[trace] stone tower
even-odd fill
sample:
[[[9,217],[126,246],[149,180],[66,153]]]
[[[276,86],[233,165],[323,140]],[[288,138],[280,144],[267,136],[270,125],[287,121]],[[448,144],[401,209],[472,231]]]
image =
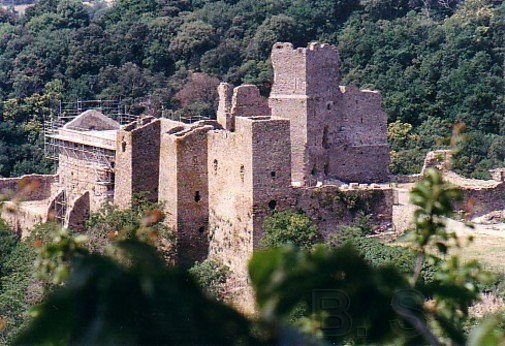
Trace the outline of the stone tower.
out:
[[[294,183],[311,186],[329,179],[337,179],[349,182],[377,182],[387,180],[389,159],[387,141],[387,118],[380,105],[380,94],[374,92],[362,91],[352,88],[340,88],[340,62],[338,50],[334,46],[316,43],[312,43],[306,48],[294,49],[291,43],[276,43],[273,48],[271,58],[274,71],[274,82],[269,100],[272,116],[290,119],[290,128],[292,160],[292,178]]]

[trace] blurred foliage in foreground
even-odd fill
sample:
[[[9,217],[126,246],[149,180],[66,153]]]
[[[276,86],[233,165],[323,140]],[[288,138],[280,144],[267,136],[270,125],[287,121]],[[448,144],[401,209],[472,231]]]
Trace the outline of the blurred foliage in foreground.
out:
[[[208,296],[188,272],[168,265],[151,245],[135,239],[120,240],[113,243],[115,256],[88,252],[82,245],[81,239],[73,239],[60,230],[53,242],[39,249],[39,269],[46,281],[59,282],[53,278],[63,278],[63,284],[52,291],[42,303],[31,311],[32,319],[15,340],[17,344],[71,344],[80,343],[103,344],[240,344],[317,343],[324,340],[330,342],[425,344],[442,344],[497,345],[505,340],[498,316],[486,319],[469,334],[465,332],[465,323],[468,319],[468,307],[479,298],[478,282],[487,281],[487,274],[474,262],[461,263],[458,258],[445,255],[450,247],[459,245],[453,235],[445,229],[443,218],[452,215],[451,201],[457,197],[457,191],[445,185],[436,171],[430,170],[412,193],[412,200],[419,208],[415,216],[415,229],[411,232],[412,249],[415,253],[410,273],[400,270],[391,262],[374,265],[368,261],[348,243],[316,246],[305,249],[293,245],[267,249],[255,253],[249,265],[250,277],[257,296],[258,314],[255,318],[247,318]],[[421,280],[427,262],[433,271],[431,280]],[[293,311],[303,311],[293,323]],[[68,268],[68,276],[60,276]]]

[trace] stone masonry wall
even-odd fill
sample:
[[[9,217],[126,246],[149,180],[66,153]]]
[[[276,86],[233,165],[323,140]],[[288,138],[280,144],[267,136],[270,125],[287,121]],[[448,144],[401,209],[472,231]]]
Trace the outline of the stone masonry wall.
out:
[[[208,169],[208,157],[207,132],[215,127],[211,125],[202,125],[197,123],[192,126],[187,126],[183,129],[175,127],[170,131],[162,134],[160,170],[160,181],[159,200],[164,203],[167,216],[167,224],[176,230],[179,259],[182,265],[190,265],[197,261],[202,261],[208,256],[208,220],[209,216]]]
[[[91,200],[89,190],[71,202],[70,207],[68,213],[68,227],[73,230],[78,231],[83,231],[85,221],[89,218],[90,214],[90,206]]]
[[[258,246],[261,235],[260,231],[264,217],[282,205],[289,204],[292,198],[290,192],[291,188],[290,135],[289,137],[290,125],[288,120],[277,118],[265,118],[264,120],[260,119],[253,120],[252,124],[253,128],[252,132],[253,136],[252,141],[253,187],[253,220],[254,230],[253,237],[254,249]]]
[[[152,117],[144,117],[126,126],[118,132],[117,137],[115,195],[114,201],[117,206],[121,208],[128,208],[131,204],[132,199],[136,193],[147,193],[146,197],[148,200],[157,201],[158,197],[159,173],[161,125],[160,120],[157,120]]]
[[[15,198],[19,200],[43,200],[49,198],[52,192],[52,185],[58,181],[58,175],[48,175],[32,174],[30,175],[26,175],[14,178],[0,178],[0,197],[7,199]]]
[[[247,277],[244,259],[249,257],[252,252],[253,246],[253,167],[252,150],[253,128],[251,119],[237,117],[236,122],[235,133],[222,130],[215,130],[208,132],[208,170],[209,192],[209,235],[210,245],[209,252],[210,256],[229,266],[232,272],[242,277]]]
[[[387,117],[381,108],[381,99],[379,93],[353,88],[338,87],[340,79],[339,72],[340,64],[338,50],[333,46],[315,43],[310,44],[308,48],[293,49],[292,44],[276,43],[273,48],[271,58],[274,70],[274,82],[269,101],[273,116],[290,119],[291,124],[292,180],[303,185],[313,186],[327,179],[336,179],[348,182],[383,182],[388,180],[389,149],[387,143]]]
[[[340,180],[350,182],[362,182],[366,183],[387,181],[389,176],[388,168],[389,162],[389,148],[387,142],[387,116],[381,107],[381,98],[379,93],[375,92],[358,90],[357,88],[339,88],[342,92],[334,106],[337,112],[337,118],[342,121],[328,123],[331,141],[336,145],[329,145],[328,155],[329,161],[329,175]]]
[[[233,88],[229,83],[221,83],[218,88],[219,100],[219,104],[217,114],[217,121],[223,128],[234,132],[235,121],[235,117],[269,116],[271,111],[268,105],[268,101],[260,95],[259,89],[254,85],[243,85]]]
[[[69,202],[74,200],[80,197],[87,192],[91,193],[89,206],[91,211],[96,212],[107,203],[112,201],[114,190],[114,185],[106,185],[98,183],[99,179],[103,181],[110,178],[111,172],[91,166],[93,164],[82,158],[66,156],[60,153],[58,170],[59,180],[57,186],[59,190],[65,190],[67,194],[67,198]]]

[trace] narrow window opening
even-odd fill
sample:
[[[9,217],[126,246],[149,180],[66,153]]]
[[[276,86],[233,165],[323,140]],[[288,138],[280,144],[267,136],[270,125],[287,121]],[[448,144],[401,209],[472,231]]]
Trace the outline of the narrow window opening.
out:
[[[317,170],[316,165],[314,165],[311,172],[311,175],[316,176],[317,174]]]
[[[329,126],[325,125],[323,130],[322,145],[322,146],[324,149],[328,149],[329,148],[328,137],[328,127]]]
[[[242,182],[244,182],[245,176],[245,169],[244,165],[241,165],[240,168],[240,177]]]
[[[363,123],[363,117],[361,117],[360,120],[361,123]]]
[[[194,197],[195,202],[197,202],[198,203],[201,199],[200,191],[196,191]]]
[[[329,165],[326,163],[324,166],[324,174],[327,175],[329,174]]]
[[[205,226],[204,228],[203,226],[199,228],[198,231],[201,235],[202,234],[205,232]]]
[[[123,141],[122,144],[122,152],[126,152],[126,149],[127,143]]]
[[[276,172],[274,171],[273,170],[270,174],[272,178],[275,178],[276,176]]]
[[[213,162],[214,171],[217,172],[218,166],[218,161],[216,158]]]
[[[276,209],[277,204],[276,200],[271,200],[268,204],[269,209],[273,211],[274,210]]]
[[[328,101],[330,102],[327,102],[326,107],[329,112],[331,110],[333,106],[333,102],[332,101]]]

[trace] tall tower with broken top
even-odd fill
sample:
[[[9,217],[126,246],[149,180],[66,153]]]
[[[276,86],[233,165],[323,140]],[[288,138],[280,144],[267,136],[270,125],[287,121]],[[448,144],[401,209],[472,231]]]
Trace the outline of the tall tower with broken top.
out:
[[[302,185],[311,186],[329,179],[336,179],[346,182],[377,182],[386,181],[388,177],[389,151],[387,143],[387,115],[382,111],[380,93],[354,88],[339,87],[340,79],[340,62],[338,50],[334,46],[316,43],[312,43],[306,48],[294,48],[291,43],[276,43],[273,48],[271,58],[274,71],[274,81],[269,101],[273,116],[290,119],[290,127],[293,182]]]

